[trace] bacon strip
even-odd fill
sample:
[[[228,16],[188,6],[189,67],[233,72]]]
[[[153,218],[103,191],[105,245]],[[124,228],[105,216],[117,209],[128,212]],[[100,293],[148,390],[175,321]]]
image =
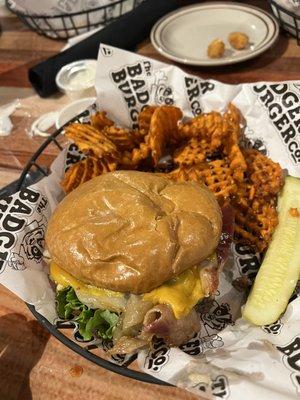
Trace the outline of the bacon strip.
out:
[[[199,316],[194,308],[187,316],[180,319],[176,319],[172,310],[168,305],[159,304],[148,311],[145,317],[141,337],[145,338],[146,336],[150,341],[154,335],[155,336],[163,339],[169,345],[178,346],[186,342],[193,337],[195,333],[200,331],[201,325]]]
[[[211,296],[215,294],[218,288],[219,284],[219,271],[218,266],[215,266],[215,264],[211,264],[201,269],[200,273],[201,279],[202,288],[204,292],[205,297],[207,297]]]
[[[218,246],[216,250],[219,267],[218,265],[219,272],[222,269],[229,256],[231,244],[233,239],[234,229],[235,212],[233,208],[229,204],[225,204],[222,208],[223,224],[221,237]]]
[[[202,286],[206,297],[210,296],[215,294],[218,288],[219,284],[219,277],[220,273],[228,258],[230,253],[230,249],[233,238],[234,228],[234,209],[229,205],[224,205],[222,209],[223,219],[223,224],[221,237],[216,251],[217,259],[214,263],[214,260],[207,260],[207,264],[200,271]]]

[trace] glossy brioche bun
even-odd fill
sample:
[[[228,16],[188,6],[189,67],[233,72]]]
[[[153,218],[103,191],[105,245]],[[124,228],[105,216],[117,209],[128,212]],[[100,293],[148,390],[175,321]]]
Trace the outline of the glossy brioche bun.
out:
[[[156,174],[132,171],[117,171],[99,176],[83,184],[64,198],[56,209],[49,222],[46,234],[46,245],[54,262],[78,279],[86,283],[109,290],[139,294],[148,292],[187,269],[199,263],[214,251],[220,238],[222,220],[220,209],[214,196],[206,187],[194,182],[177,183]]]

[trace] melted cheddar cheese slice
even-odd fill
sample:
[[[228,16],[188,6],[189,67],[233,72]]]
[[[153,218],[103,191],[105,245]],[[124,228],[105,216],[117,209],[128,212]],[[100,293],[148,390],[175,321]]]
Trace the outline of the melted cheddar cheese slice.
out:
[[[51,261],[50,268],[50,275],[56,284],[62,287],[72,286],[76,293],[78,291],[82,292],[91,296],[99,297],[103,296],[110,297],[121,297],[125,294],[118,292],[100,288],[84,283],[77,279],[57,265],[57,264]]]
[[[198,302],[198,301],[204,297],[199,270],[199,267],[193,267],[181,273],[178,277],[174,278],[148,293],[143,295],[143,299],[151,302],[154,304],[167,304],[172,307],[175,317],[179,319],[187,315]]]
[[[172,309],[176,318],[179,319],[187,315],[198,302],[200,300],[204,297],[204,293],[202,287],[199,267],[193,267],[181,273],[178,277],[174,278],[148,293],[142,295],[142,300],[149,301],[155,305],[158,304],[168,304]],[[124,293],[103,289],[90,285],[84,283],[78,280],[53,262],[50,265],[50,274],[55,283],[61,287],[72,286],[80,299],[83,295],[98,299],[120,297],[124,297]]]

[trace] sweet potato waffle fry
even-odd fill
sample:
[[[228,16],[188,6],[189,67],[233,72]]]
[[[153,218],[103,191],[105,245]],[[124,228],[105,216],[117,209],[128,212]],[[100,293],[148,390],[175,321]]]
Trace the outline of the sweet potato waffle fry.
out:
[[[234,172],[235,178],[239,181],[243,181],[244,177],[244,173],[247,169],[247,165],[245,159],[241,150],[239,146],[239,142],[241,137],[241,129],[240,127],[243,119],[239,110],[234,106],[230,104],[227,110],[224,114],[224,129],[226,132],[226,136],[224,141],[223,148],[224,153],[228,158],[230,162],[230,167]]]
[[[236,209],[235,218],[235,235],[237,240],[248,245],[252,246],[260,252],[264,251],[268,246],[275,228],[278,223],[277,211],[275,205],[269,204],[263,202],[257,206],[259,207],[248,207],[244,209]]]
[[[192,137],[186,144],[179,148],[174,152],[173,159],[176,164],[181,165],[189,166],[200,163],[205,161],[211,153],[211,148],[209,144],[204,140],[200,140],[194,137]]]
[[[111,172],[115,170],[117,165],[115,162],[109,160],[104,158],[98,159],[92,157],[88,157],[74,164],[67,170],[63,179],[61,185],[65,193],[69,193],[81,184],[89,180],[106,172]]]
[[[146,106],[140,113],[138,117],[138,123],[139,131],[142,137],[146,136],[149,132],[150,124],[154,111],[157,109],[157,106]]]
[[[223,138],[227,132],[224,129],[223,119],[221,114],[217,112],[212,112],[205,114],[201,114],[186,123],[179,125],[179,135],[180,139],[189,139],[192,137],[197,138],[204,141],[210,145],[210,151],[214,151],[220,147],[222,143]]]
[[[150,158],[151,152],[150,146],[143,142],[138,148],[135,148],[130,152],[127,151],[123,153],[120,164],[121,168],[126,169],[138,169],[142,162],[146,162],[144,161]]]
[[[99,130],[101,130],[106,127],[113,126],[114,124],[115,123],[106,116],[108,114],[104,111],[100,111],[102,112],[97,112],[97,113],[91,116],[91,125],[95,128]]]
[[[131,169],[160,173],[160,159],[165,155],[169,156],[168,172],[162,175],[179,182],[192,181],[205,183],[215,195],[220,204],[225,201],[230,203],[236,212],[235,231],[236,240],[253,247],[260,252],[267,248],[278,221],[276,208],[277,196],[283,184],[283,174],[280,166],[256,150],[241,148],[243,117],[240,112],[234,105],[230,104],[224,114],[214,111],[192,118],[186,122],[180,122],[183,114],[179,108],[172,106],[146,106],[138,115],[138,130],[130,130],[118,126],[108,118],[105,111],[99,112],[91,117],[91,124],[71,124],[66,129],[66,136],[74,141],[77,145],[88,157],[72,166],[66,173],[61,185],[67,193],[88,180],[98,175],[118,169]]]
[[[168,178],[169,177],[174,180],[179,182],[184,181],[196,181],[201,182],[207,185],[211,191],[215,194],[216,198],[221,202],[230,198],[230,196],[234,194],[236,190],[236,186],[233,178],[228,164],[226,164],[226,160],[215,160],[210,162],[205,162],[193,165],[188,167],[186,166],[182,166],[168,174]]]
[[[277,212],[276,210],[277,196],[283,185],[283,172],[279,164],[274,162],[267,157],[256,150],[252,149],[244,149],[243,152],[247,165],[247,176],[243,182],[239,182],[235,196],[232,200],[232,204],[236,211],[235,231],[238,241],[251,245],[260,251],[265,250],[270,242],[273,232],[278,222]]]
[[[178,140],[178,122],[182,117],[182,113],[180,109],[176,107],[170,106],[162,106],[156,108],[153,113],[150,121],[149,132],[147,136],[146,141],[148,143],[151,150],[151,155],[155,166],[157,165],[160,159],[163,155],[166,147],[168,143]]]
[[[229,136],[224,147],[225,151],[224,152],[226,156],[227,156],[230,163],[230,169],[232,170],[236,180],[241,182],[242,181],[243,181],[245,176],[245,172],[247,168],[246,162],[239,146],[237,142],[236,144],[231,136]]]
[[[219,201],[228,200],[233,193],[235,192],[236,188],[235,182],[233,177],[232,172],[228,164],[225,159],[211,161],[202,167],[201,176],[203,181],[210,189],[215,195]]]
[[[194,165],[190,166],[181,166],[167,174],[164,175],[173,180],[177,182],[184,182],[188,181],[203,182],[200,172],[200,170],[197,165]]]
[[[206,114],[202,114],[196,117],[184,124],[179,124],[179,134],[182,139],[192,138],[187,141],[183,147],[182,145],[181,151],[174,154],[174,161],[179,164],[183,164],[190,165],[193,158],[197,160],[196,162],[203,161],[212,153],[219,152],[225,157],[227,157],[230,163],[230,167],[238,180],[242,181],[244,177],[244,172],[247,167],[244,157],[239,147],[239,142],[241,134],[241,130],[240,126],[243,119],[238,109],[234,106],[230,104],[227,111],[223,116],[219,113],[213,112]],[[192,153],[195,153],[194,158]]]
[[[118,159],[118,153],[117,148],[114,143],[105,136],[102,132],[88,124],[73,123],[65,128],[65,134],[68,138],[73,140],[82,152],[88,155],[94,155],[100,158],[107,155],[113,158]]]
[[[235,127],[236,131],[236,136],[239,141],[241,134],[240,126],[245,123],[245,121],[239,109],[236,107],[231,103],[230,103],[227,108],[226,112],[224,114],[224,120],[229,122]]]
[[[129,151],[134,150],[135,146],[139,144],[139,141],[135,132],[127,129],[121,128],[114,126],[107,126],[103,128],[102,133],[112,142],[116,145],[117,149],[121,151],[125,150]]]
[[[264,196],[276,195],[281,189],[283,185],[283,175],[282,170],[279,164],[274,162],[270,159],[262,154],[258,151],[254,149],[247,149],[242,151],[243,152],[247,165],[248,175],[249,173],[249,179],[252,183],[255,190],[256,195],[266,197]]]

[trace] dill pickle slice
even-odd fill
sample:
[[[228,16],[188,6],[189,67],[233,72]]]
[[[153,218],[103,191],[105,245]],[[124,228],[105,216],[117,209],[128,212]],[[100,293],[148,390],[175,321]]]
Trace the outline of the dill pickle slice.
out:
[[[256,325],[264,325],[274,323],[286,309],[289,300],[297,284],[300,273],[300,179],[292,177],[287,177],[278,203],[279,219],[279,223],[274,233],[270,244],[256,278],[253,286],[242,313],[244,318]]]

